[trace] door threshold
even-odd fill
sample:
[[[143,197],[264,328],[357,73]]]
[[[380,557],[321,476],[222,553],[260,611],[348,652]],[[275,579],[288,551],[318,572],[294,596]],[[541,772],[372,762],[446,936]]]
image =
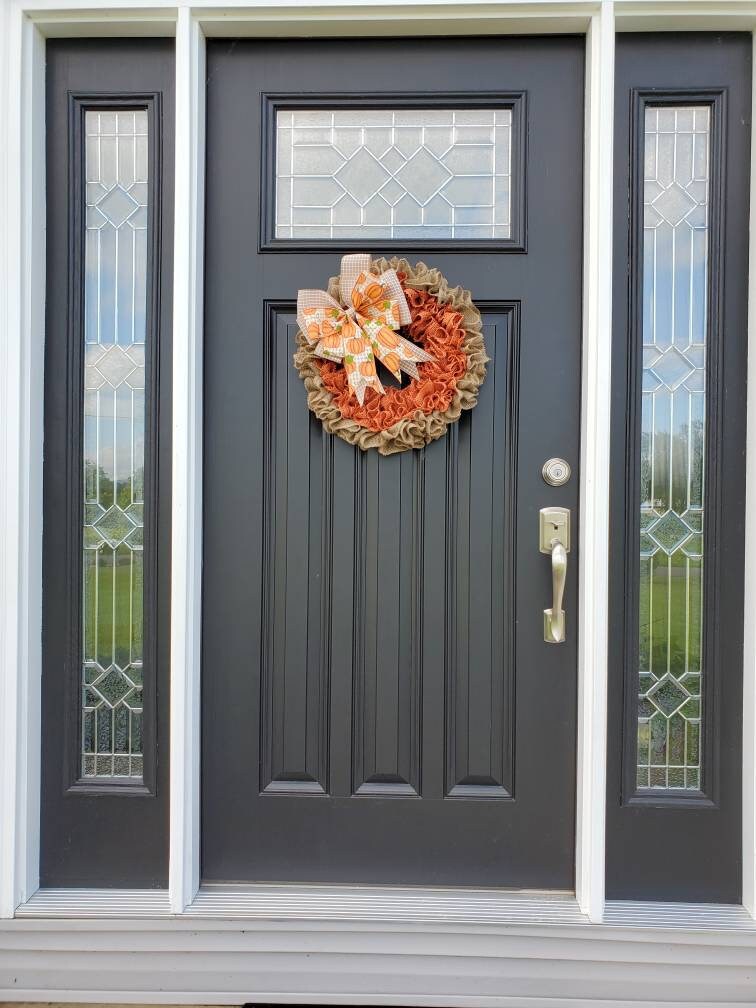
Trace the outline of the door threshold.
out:
[[[572,893],[559,891],[300,884],[288,883],[205,883],[182,915],[172,914],[167,890],[86,889],[60,888],[41,889],[16,910],[16,919],[98,919],[129,920],[172,919],[242,920],[310,924],[376,925],[390,928],[406,925],[428,931],[502,926],[587,926],[591,929],[626,929],[721,932],[725,931],[756,932],[756,922],[742,905],[637,901],[607,901],[603,923],[591,925]]]
[[[350,922],[354,921],[423,924],[431,926],[437,922],[478,925],[510,923],[555,924],[586,924],[589,920],[580,910],[573,893],[558,891],[469,888],[271,883],[244,884],[222,883],[204,883],[186,913],[200,917],[301,919]]]
[[[309,921],[422,924],[432,928],[436,923],[469,925],[528,924],[588,924],[588,919],[579,909],[574,894],[560,891],[503,890],[476,888],[445,888],[277,883],[205,883],[182,915],[197,918]],[[51,888],[39,890],[15,912],[17,918],[122,918],[141,919],[172,917],[167,890],[73,889]]]

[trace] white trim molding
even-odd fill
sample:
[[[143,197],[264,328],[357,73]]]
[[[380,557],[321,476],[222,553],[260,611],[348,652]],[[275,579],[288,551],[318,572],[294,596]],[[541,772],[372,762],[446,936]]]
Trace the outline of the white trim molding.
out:
[[[580,531],[581,543],[579,566],[577,812],[576,819],[576,894],[582,909],[594,923],[601,920],[604,900],[605,868],[607,677],[609,503],[609,482],[611,395],[611,341],[607,338],[612,326],[612,260],[614,85],[614,4],[608,1],[592,19],[587,39],[586,66],[583,335],[582,360]]]
[[[756,4],[750,0],[665,0],[616,0],[615,9],[617,30],[638,32],[687,31],[752,31],[756,25]]]
[[[19,9],[6,4],[0,13],[0,127],[4,141],[0,146],[0,377],[0,657],[0,917],[11,917],[16,907],[38,887],[40,749],[41,606],[44,301],[45,297],[45,235],[44,42]]]
[[[175,210],[174,247],[173,333],[172,516],[170,820],[169,890],[172,910],[181,912],[198,890],[200,867],[200,701],[202,557],[202,399],[203,321],[205,45],[201,27],[186,7],[179,9],[176,30]]]

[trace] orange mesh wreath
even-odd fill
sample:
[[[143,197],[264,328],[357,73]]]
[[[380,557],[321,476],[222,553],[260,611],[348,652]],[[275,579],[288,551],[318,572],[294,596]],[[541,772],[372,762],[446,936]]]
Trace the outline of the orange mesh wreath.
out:
[[[433,360],[418,364],[418,376],[401,387],[386,387],[383,394],[371,388],[366,390],[362,406],[350,389],[346,372],[342,366],[316,356],[302,333],[298,334],[294,362],[307,388],[309,407],[327,430],[364,449],[375,447],[383,455],[423,446],[443,435],[448,425],[459,419],[462,410],[474,408],[487,363],[480,316],[468,292],[458,288],[450,289],[440,272],[421,263],[411,266],[405,259],[376,260],[373,266],[379,272],[389,268],[396,269],[411,312],[411,322],[402,333],[432,355]],[[328,292],[335,296],[338,292],[338,278],[331,278]]]

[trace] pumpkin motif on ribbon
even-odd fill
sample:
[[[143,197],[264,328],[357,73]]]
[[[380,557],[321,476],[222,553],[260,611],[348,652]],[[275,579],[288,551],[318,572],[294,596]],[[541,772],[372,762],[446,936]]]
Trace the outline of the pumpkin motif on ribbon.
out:
[[[378,275],[370,272],[371,256],[352,255],[343,257],[339,288],[341,303],[325,291],[299,290],[297,302],[297,317],[300,328],[318,356],[331,360],[345,359],[348,354],[356,359],[357,369],[347,371],[349,386],[362,406],[367,389],[383,394],[384,390],[375,369],[374,355],[383,360],[383,346],[388,345],[393,352],[391,360],[395,366],[388,369],[399,379],[402,372],[418,378],[417,364],[433,359],[429,353],[393,332],[411,320],[410,312],[395,270],[389,269]],[[376,342],[382,333],[384,340],[391,339],[391,344]]]

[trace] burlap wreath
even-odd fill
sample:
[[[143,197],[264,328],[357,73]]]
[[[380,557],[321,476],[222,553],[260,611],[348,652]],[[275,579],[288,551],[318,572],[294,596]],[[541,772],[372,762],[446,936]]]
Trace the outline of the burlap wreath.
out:
[[[460,287],[451,288],[439,270],[420,262],[412,267],[406,259],[376,259],[372,265],[378,273],[390,268],[397,270],[414,318],[409,327],[409,336],[434,355],[434,362],[419,365],[420,378],[410,380],[407,386],[387,389],[385,397],[368,388],[364,407],[359,407],[353,395],[350,400],[343,369],[315,355],[314,349],[301,332],[297,334],[297,348],[293,360],[307,391],[308,405],[327,431],[365,450],[375,447],[382,456],[421,447],[443,436],[449,424],[456,422],[463,411],[474,408],[486,371],[487,357],[483,338],[481,317],[468,292]],[[338,277],[329,279],[328,293],[338,299]],[[440,401],[449,402],[444,409],[431,408]],[[391,423],[392,412],[401,414],[401,419]],[[436,375],[432,383],[429,374]]]

